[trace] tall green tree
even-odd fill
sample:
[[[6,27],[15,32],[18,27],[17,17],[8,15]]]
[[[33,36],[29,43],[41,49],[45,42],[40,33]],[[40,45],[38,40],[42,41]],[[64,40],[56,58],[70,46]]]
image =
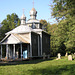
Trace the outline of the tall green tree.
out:
[[[52,16],[53,16],[57,19],[55,20],[60,20],[61,19],[62,20],[66,18],[73,17],[75,16],[75,0],[54,0],[53,2],[54,4],[52,6]]]
[[[57,43],[58,47],[58,51],[59,49],[60,51],[61,47],[65,47],[63,48],[67,51],[74,52],[75,50],[75,38],[74,40],[75,34],[75,0],[55,0],[53,1],[52,12],[52,16],[54,16],[54,19],[55,17],[58,22],[58,26],[56,32],[57,34],[55,35],[59,37],[56,37],[57,41],[58,45]]]
[[[17,14],[15,13],[10,14],[12,15],[8,14],[6,19],[3,20],[1,24],[2,24],[2,27],[0,29],[0,42],[2,40],[5,35],[5,33],[11,30],[20,25],[20,19],[19,19]]]
[[[51,35],[50,40],[50,52],[51,56],[56,56],[59,51],[63,56],[65,53],[64,49],[65,51],[65,45],[64,44],[59,42],[58,40],[58,36],[59,37],[57,32],[58,26],[59,25],[55,24],[50,25],[50,23],[48,23],[48,27],[47,30],[50,35]]]
[[[62,20],[58,25],[58,30],[57,31],[58,35],[57,33],[58,37],[59,38],[57,38],[60,43],[62,43],[63,41],[63,43],[66,47],[66,51],[69,51],[74,52],[75,50],[75,22],[73,20],[75,19],[71,18],[73,19],[68,19]]]

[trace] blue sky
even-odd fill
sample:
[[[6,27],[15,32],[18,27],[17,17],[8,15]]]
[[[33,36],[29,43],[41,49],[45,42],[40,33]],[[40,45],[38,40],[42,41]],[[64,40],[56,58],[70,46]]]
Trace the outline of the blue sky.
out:
[[[20,18],[23,12],[23,8],[25,9],[25,13],[24,11],[26,18],[27,16],[27,21],[30,17],[29,11],[32,9],[33,5],[33,0],[0,0],[0,23],[5,19],[7,14],[9,14],[16,13],[19,17]],[[43,19],[44,19],[51,23],[55,23],[55,19],[53,18],[52,18],[51,14],[51,10],[49,6],[49,3],[52,3],[52,0],[34,0],[34,7],[37,11],[38,12],[37,15],[37,19],[40,19],[38,20]]]

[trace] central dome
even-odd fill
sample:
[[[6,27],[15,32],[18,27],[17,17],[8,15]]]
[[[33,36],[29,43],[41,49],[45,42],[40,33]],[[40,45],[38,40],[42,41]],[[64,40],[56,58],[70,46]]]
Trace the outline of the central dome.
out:
[[[36,12],[35,8],[32,8],[31,10]]]
[[[36,8],[32,8],[30,12],[30,15],[36,15],[37,13],[38,12],[34,9]]]

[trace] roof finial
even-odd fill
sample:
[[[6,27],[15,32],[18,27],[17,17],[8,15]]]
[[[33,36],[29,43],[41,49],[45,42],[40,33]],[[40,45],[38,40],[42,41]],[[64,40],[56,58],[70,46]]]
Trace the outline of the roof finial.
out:
[[[34,7],[34,0],[33,1],[33,9]]]
[[[24,10],[25,10],[23,7],[23,13],[24,15]]]

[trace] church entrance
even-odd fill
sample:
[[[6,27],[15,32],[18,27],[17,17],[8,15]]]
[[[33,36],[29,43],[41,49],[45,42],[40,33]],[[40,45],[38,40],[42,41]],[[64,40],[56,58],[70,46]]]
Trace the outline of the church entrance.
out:
[[[22,46],[22,56],[21,53],[21,49],[20,44],[17,44],[16,47],[16,57],[21,58],[21,55],[23,59],[26,59],[28,56],[28,44],[23,43]]]
[[[22,45],[23,49],[23,57],[25,60],[28,56],[28,53],[27,44],[24,44]]]
[[[27,57],[27,50],[23,51],[23,58],[26,59]]]

